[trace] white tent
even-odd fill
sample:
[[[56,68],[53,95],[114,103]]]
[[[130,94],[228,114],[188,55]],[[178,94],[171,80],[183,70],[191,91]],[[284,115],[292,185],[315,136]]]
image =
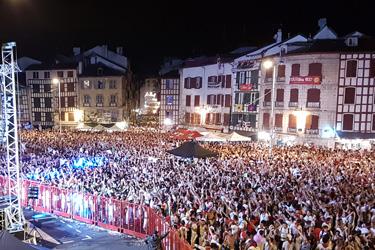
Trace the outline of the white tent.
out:
[[[251,141],[251,138],[249,137],[243,136],[235,132],[232,133],[226,136],[226,140],[230,142],[234,142],[247,141]]]
[[[83,123],[81,123],[75,128],[82,131],[89,131],[93,130],[93,127],[91,127]]]
[[[225,142],[226,140],[226,139],[220,136],[213,133],[209,133],[205,135],[200,137],[196,138],[197,141],[212,142]]]

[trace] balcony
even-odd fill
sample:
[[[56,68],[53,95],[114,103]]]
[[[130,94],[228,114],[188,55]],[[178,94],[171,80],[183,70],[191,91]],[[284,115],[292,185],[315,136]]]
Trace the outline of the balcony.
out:
[[[284,102],[280,102],[276,101],[275,103],[275,107],[284,107]]]
[[[275,132],[282,132],[283,128],[281,127],[276,127],[274,128]]]
[[[295,128],[289,128],[286,130],[290,133],[296,133],[297,131],[297,129]]]
[[[264,104],[263,105],[266,107],[267,106],[271,106],[271,101],[266,101],[262,103]]]
[[[268,78],[264,78],[264,82],[267,83],[272,83],[273,78],[271,77],[266,77]]]
[[[306,105],[307,108],[320,108],[320,102],[307,102]]]
[[[117,107],[117,103],[115,102],[111,102],[110,105],[110,107]]]
[[[83,106],[86,107],[90,107],[90,103],[83,103]]]
[[[319,129],[306,129],[305,132],[306,134],[315,135],[319,135]]]
[[[285,82],[285,77],[277,77],[277,82]]]
[[[96,106],[99,107],[103,107],[103,103],[96,103]]]
[[[298,102],[289,102],[289,107],[298,107]]]

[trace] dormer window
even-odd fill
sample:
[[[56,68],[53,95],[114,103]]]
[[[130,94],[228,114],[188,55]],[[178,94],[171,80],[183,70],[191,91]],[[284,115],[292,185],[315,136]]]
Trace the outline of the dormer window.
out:
[[[346,42],[346,45],[350,47],[353,47],[358,46],[358,37],[348,37],[345,42]]]

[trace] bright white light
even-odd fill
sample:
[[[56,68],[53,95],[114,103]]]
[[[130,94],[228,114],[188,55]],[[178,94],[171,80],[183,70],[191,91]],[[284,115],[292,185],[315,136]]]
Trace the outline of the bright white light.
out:
[[[173,121],[169,118],[165,118],[164,123],[164,125],[169,126],[173,124]]]
[[[273,61],[271,60],[267,60],[263,62],[263,67],[266,69],[271,69],[269,68],[273,67]]]
[[[123,130],[128,127],[128,126],[127,122],[123,121],[124,122],[117,122],[115,125],[119,128]]]
[[[322,138],[331,138],[335,137],[335,132],[331,127],[327,125],[327,126],[323,128],[322,133]]]
[[[264,141],[268,141],[272,138],[271,137],[270,133],[264,131],[260,131],[259,133],[258,131],[258,140]]]
[[[305,111],[296,111],[292,113],[296,116],[297,124],[297,131],[304,131],[306,123],[306,118],[309,114],[309,112]]]
[[[81,110],[75,110],[74,113],[74,119],[76,122],[81,121],[82,121],[83,115],[83,111]]]
[[[59,84],[60,80],[56,78],[53,78],[52,81],[53,84]]]

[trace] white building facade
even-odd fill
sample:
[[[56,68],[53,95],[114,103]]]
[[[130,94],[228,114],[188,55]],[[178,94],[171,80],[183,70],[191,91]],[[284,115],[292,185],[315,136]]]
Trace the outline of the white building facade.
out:
[[[180,84],[181,88],[180,97],[180,116],[183,124],[187,126],[197,126],[204,127],[208,129],[219,130],[228,130],[230,121],[230,116],[232,101],[232,65],[233,59],[212,58],[201,58],[187,61],[180,71]]]

